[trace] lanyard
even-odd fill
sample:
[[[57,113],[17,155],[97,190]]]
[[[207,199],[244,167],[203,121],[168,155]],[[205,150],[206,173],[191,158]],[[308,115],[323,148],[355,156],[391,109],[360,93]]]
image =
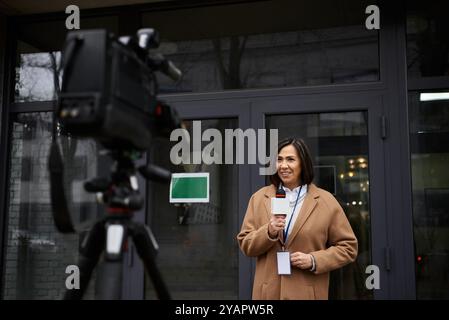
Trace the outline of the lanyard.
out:
[[[298,193],[297,198],[295,202],[295,205],[291,214],[286,230],[284,232],[284,244],[287,243],[288,231],[290,227],[291,222],[294,215],[295,211],[298,201],[299,198],[301,194],[302,186],[301,184],[301,186]]]

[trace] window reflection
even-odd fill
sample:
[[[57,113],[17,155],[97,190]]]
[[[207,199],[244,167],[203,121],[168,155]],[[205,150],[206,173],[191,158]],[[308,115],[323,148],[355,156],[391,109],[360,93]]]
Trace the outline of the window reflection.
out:
[[[449,4],[445,1],[416,1],[412,2],[407,2],[407,66],[409,78],[415,78],[441,76],[445,76],[449,75]]]
[[[62,299],[65,290],[66,266],[78,264],[78,250],[80,239],[78,234],[60,234],[55,228],[51,209],[48,167],[48,153],[51,141],[52,123],[52,112],[40,113],[24,113],[15,115],[12,122],[12,134],[10,164],[9,198],[7,240],[3,284],[3,298],[8,299]],[[86,176],[96,172],[96,145],[87,141],[68,141],[67,137],[60,137],[63,160],[65,167],[66,196],[76,223],[97,216],[97,207],[94,199],[83,192],[82,183]],[[91,300],[94,296],[94,286],[90,285],[83,298]],[[94,277],[91,284],[95,281]]]
[[[161,11],[157,10],[142,12],[140,26],[150,28],[155,28],[161,33],[162,43],[160,50],[184,72],[184,79],[176,84],[160,75],[161,89],[163,93],[201,92],[257,88],[271,88],[379,81],[378,32],[366,29],[361,19],[365,10],[374,1],[347,1],[342,8],[340,2],[324,0],[311,5],[292,0],[279,0],[185,8]],[[58,52],[62,47],[67,32],[64,19],[18,24],[19,39],[16,72],[16,102],[54,100],[57,84],[60,56]],[[81,29],[104,28],[119,36],[120,29],[132,31],[127,25],[119,26],[119,17],[109,15],[81,19]],[[182,28],[172,21],[183,21]],[[56,59],[54,65],[51,55]]]
[[[449,100],[420,101],[420,93],[414,92],[409,94],[409,109],[413,203],[413,214],[417,299],[449,299],[449,176],[447,168],[449,161],[449,150],[448,146],[449,136]]]
[[[374,81],[379,80],[378,32],[366,29],[361,19],[366,7],[377,1],[345,1],[344,5],[337,1],[320,0],[307,3],[294,0],[275,0],[178,9],[165,12],[163,17],[157,12],[146,12],[142,14],[142,25],[146,27],[154,27],[160,30],[163,39],[161,51],[177,64],[184,73],[183,81],[175,85],[161,77],[162,88],[167,92],[196,92],[230,90],[254,88],[272,88]],[[184,21],[182,30],[169,21]]]
[[[16,69],[15,102],[46,101],[57,100],[57,94],[60,90],[61,79],[62,75],[60,65],[61,67],[61,56],[60,52],[48,52],[44,53],[35,53],[19,54],[19,65]]]
[[[183,41],[170,43],[162,48],[167,48],[165,54],[170,59],[184,72],[183,80],[175,85],[171,83],[163,77],[159,77],[161,81],[161,88],[167,92],[188,92],[217,91],[230,89],[267,88],[331,84],[374,81],[378,81],[377,33],[371,34],[359,26],[347,26],[328,29],[306,30],[288,32],[224,37],[207,40]],[[347,43],[342,47],[341,42]]]

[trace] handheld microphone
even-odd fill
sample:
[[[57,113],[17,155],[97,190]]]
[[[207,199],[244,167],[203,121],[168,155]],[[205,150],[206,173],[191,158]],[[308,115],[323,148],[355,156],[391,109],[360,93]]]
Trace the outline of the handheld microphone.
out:
[[[274,197],[279,198],[286,198],[286,193],[284,189],[280,186],[277,190],[276,192],[276,196]]]
[[[287,198],[286,200],[286,195],[285,191],[282,187],[280,185],[276,192],[275,198],[271,198],[271,212],[273,215],[286,217],[288,213],[289,209],[289,202]]]

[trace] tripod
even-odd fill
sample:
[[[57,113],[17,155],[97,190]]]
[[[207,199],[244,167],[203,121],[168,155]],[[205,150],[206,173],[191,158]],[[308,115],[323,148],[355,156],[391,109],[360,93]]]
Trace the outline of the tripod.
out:
[[[81,299],[89,283],[93,271],[104,249],[104,258],[103,267],[100,277],[101,284],[98,293],[99,299],[106,300],[121,299],[122,281],[121,277],[123,261],[123,253],[127,246],[127,236],[132,237],[138,253],[144,264],[145,268],[153,283],[159,299],[164,300],[170,299],[170,295],[164,283],[154,260],[158,248],[150,229],[144,225],[134,222],[125,217],[119,217],[113,216],[101,220],[96,223],[89,232],[80,250],[79,264],[80,276],[80,290],[66,290],[64,298],[66,300]]]
[[[170,295],[155,262],[158,246],[149,227],[143,224],[132,221],[133,212],[142,208],[144,203],[143,199],[138,190],[135,165],[130,154],[124,151],[110,151],[115,163],[110,180],[102,178],[95,178],[84,185],[87,192],[96,193],[99,201],[107,206],[107,216],[96,221],[88,232],[81,245],[78,265],[80,273],[80,289],[67,289],[63,299],[82,299],[94,269],[103,253],[103,269],[100,275],[100,287],[98,291],[98,298],[104,300],[121,299],[122,283],[122,270],[124,253],[128,248],[128,238],[131,237],[135,245],[137,253],[143,262],[146,270],[152,281],[159,299],[164,300],[170,299]],[[50,157],[51,193],[54,217],[56,225],[61,232],[74,232],[74,227],[71,223],[63,190],[62,173],[62,161],[57,144],[53,143],[51,149]],[[161,182],[169,180],[171,175],[167,170],[151,165],[138,167],[139,172],[147,179]]]

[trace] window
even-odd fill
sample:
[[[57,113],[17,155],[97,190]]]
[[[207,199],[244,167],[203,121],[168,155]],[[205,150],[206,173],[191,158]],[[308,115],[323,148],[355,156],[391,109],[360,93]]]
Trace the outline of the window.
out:
[[[447,142],[449,138],[449,100],[437,100],[439,93],[429,93],[425,97],[422,92],[410,92],[409,97],[409,109],[413,203],[413,217],[416,275],[417,299],[449,299],[449,176],[447,168],[449,161],[449,148]]]
[[[443,76],[449,76],[449,3],[446,1],[414,1],[407,4],[407,64],[408,78],[413,79]]]
[[[4,299],[61,299],[65,290],[66,266],[78,264],[78,249],[81,240],[78,234],[60,234],[55,227],[51,210],[48,165],[48,154],[51,141],[52,123],[52,114],[48,112],[16,114],[12,121],[12,148],[10,156],[10,172],[9,191],[10,197],[7,225],[7,235],[3,295]],[[73,217],[74,223],[93,220],[97,215],[97,206],[94,196],[83,191],[82,184],[87,175],[93,175],[97,169],[97,147],[95,143],[87,140],[79,141],[61,136],[61,147],[65,168],[66,195]],[[90,286],[84,297],[86,300],[94,297],[94,286]]]
[[[176,85],[161,75],[161,86],[164,92],[196,92],[259,88],[268,88],[334,84],[377,81],[379,77],[378,31],[365,29],[365,8],[373,2],[359,1],[347,1],[343,2],[329,1],[301,2],[290,0],[282,0],[199,8],[172,10],[162,15],[158,12],[147,12],[142,15],[142,26],[159,29],[163,41],[160,50],[184,72],[184,79]]]

